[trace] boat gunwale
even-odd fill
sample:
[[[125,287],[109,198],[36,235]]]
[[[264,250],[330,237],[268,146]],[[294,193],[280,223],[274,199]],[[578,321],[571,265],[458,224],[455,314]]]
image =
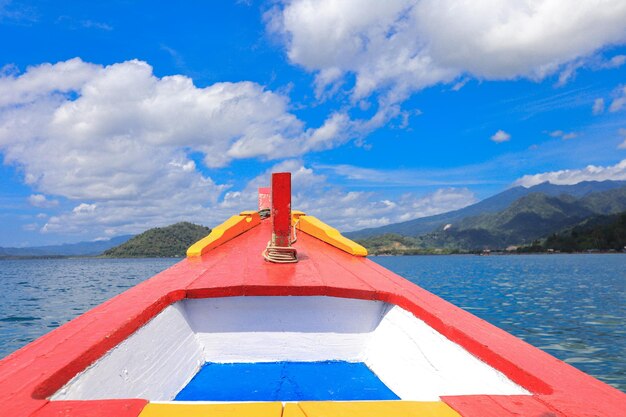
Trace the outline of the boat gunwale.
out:
[[[278,296],[324,296],[340,298],[379,301],[407,310],[448,339],[462,347],[488,365],[501,372],[510,379],[533,394],[549,395],[555,392],[548,384],[498,354],[459,329],[448,325],[436,316],[404,296],[385,291],[353,290],[339,287],[319,286],[298,286],[252,285],[248,286],[205,288],[200,288],[183,291],[179,290],[170,292],[158,300],[128,324],[101,341],[102,345],[93,345],[85,353],[39,383],[33,391],[32,398],[41,400],[47,399],[68,383],[76,375],[84,371],[129,337],[168,307],[184,299],[227,298],[225,297],[255,296],[267,297]]]
[[[567,415],[573,415],[591,402],[598,415],[614,415],[614,411],[626,408],[626,395],[491,324],[421,288],[368,259],[351,256],[303,233],[298,242],[308,247],[310,260],[299,265],[271,265],[276,270],[293,273],[307,264],[325,268],[323,272],[334,277],[332,282],[311,279],[306,283],[293,281],[275,282],[271,274],[255,283],[227,281],[224,285],[216,284],[221,276],[215,277],[211,268],[233,255],[241,253],[240,242],[248,242],[251,248],[263,241],[264,227],[256,227],[199,258],[185,259],[166,270],[118,295],[13,353],[0,361],[0,407],[15,416],[26,415],[45,416],[66,409],[88,409],[110,415],[112,409],[125,410],[123,416],[135,416],[149,401],[141,399],[72,401],[49,401],[48,397],[144,325],[167,307],[185,298],[212,298],[238,296],[325,296],[381,301],[401,307],[509,378],[532,393],[532,398]],[[452,408],[465,407],[467,402],[480,401],[480,396],[440,397],[444,402],[458,404]],[[93,325],[95,329],[83,343],[72,344],[73,338]],[[351,280],[343,276],[348,273],[354,276]],[[8,381],[12,378],[17,378],[13,385]],[[67,355],[58,353],[65,348]]]

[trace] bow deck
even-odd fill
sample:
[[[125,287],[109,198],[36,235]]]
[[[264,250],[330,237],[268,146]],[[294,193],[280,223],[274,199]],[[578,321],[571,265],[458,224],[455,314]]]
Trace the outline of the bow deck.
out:
[[[112,416],[191,415],[208,411],[217,415],[317,416],[326,415],[374,415],[434,415],[475,417],[496,416],[619,416],[626,407],[626,395],[407,281],[364,257],[353,256],[300,231],[296,245],[299,263],[277,265],[266,262],[260,255],[266,245],[271,225],[266,221],[197,258],[189,258],[62,326],[4,359],[0,363],[0,408],[4,415],[37,417],[67,415]],[[403,309],[528,391],[530,395],[475,395],[443,396],[440,402],[418,402],[404,401],[389,403],[334,402],[301,402],[284,406],[280,403],[243,404],[225,405],[149,404],[146,398],[95,400],[49,400],[54,394],[76,376],[113,349],[169,306],[181,300],[240,296],[325,296],[380,301]]]

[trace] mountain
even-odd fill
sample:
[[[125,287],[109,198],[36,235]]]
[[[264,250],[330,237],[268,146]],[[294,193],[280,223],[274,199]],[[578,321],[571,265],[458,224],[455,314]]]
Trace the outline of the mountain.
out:
[[[116,247],[109,249],[104,252],[103,256],[108,257],[180,257],[185,256],[187,248],[210,233],[211,229],[207,227],[186,222],[181,222],[166,227],[150,229],[132,238],[126,242]]]
[[[626,211],[616,214],[591,216],[573,226],[552,234],[542,241],[534,240],[531,244],[518,247],[517,252],[546,252],[550,251],[569,252],[604,251],[615,251],[620,252],[626,250]],[[373,255],[441,254],[458,252],[462,250],[452,248],[426,246],[433,243],[431,235],[416,238],[403,236],[395,234],[386,234],[359,240]],[[466,240],[475,242],[480,236],[484,238],[486,231],[475,229],[473,235],[469,232],[465,232],[470,237]],[[448,243],[452,242],[458,245],[460,239],[457,235],[456,240],[450,239]],[[438,241],[439,246],[446,242]],[[476,246],[473,250],[479,250]]]
[[[0,247],[0,258],[15,257],[47,257],[70,256],[93,256],[98,255],[108,249],[121,244],[132,238],[132,235],[123,235],[106,240],[90,241],[67,244],[53,245],[33,247],[17,248],[6,248]]]
[[[512,202],[508,207],[499,211],[460,218],[455,222],[440,226],[432,232],[415,236],[402,233],[387,233],[358,240],[373,253],[431,253],[436,250],[446,252],[461,250],[501,249],[513,245],[529,245],[538,240],[580,224],[599,215],[609,215],[626,211],[626,186],[599,192],[581,193],[582,197],[578,198],[569,194],[554,196],[538,192],[525,195]]]
[[[626,186],[626,181],[605,181],[586,181],[571,185],[556,185],[546,182],[527,188],[520,186],[511,188],[503,192],[474,204],[461,209],[437,215],[420,218],[404,222],[379,227],[344,233],[348,238],[359,239],[387,234],[396,234],[406,236],[418,236],[435,230],[447,224],[454,224],[467,217],[499,212],[507,207],[520,198],[533,193],[541,193],[547,196],[554,196],[567,195],[577,198],[582,198],[593,193],[607,191]]]
[[[593,212],[600,214],[611,214],[623,211],[626,204],[626,186],[624,187],[618,188],[606,191],[589,194],[584,197],[580,200],[580,203]]]
[[[626,185],[624,187],[588,194],[581,198],[565,194],[555,197],[540,193],[533,193],[518,199],[505,209],[499,212],[464,218],[457,223],[420,237],[420,245],[427,247],[442,247],[466,249],[504,248],[510,245],[527,245],[550,234],[578,224],[585,220],[598,215],[609,215],[626,210]]]
[[[549,236],[543,244],[544,250],[555,250],[563,252],[579,252],[593,250],[606,250],[623,251],[626,247],[626,211],[618,214],[609,215],[595,216],[584,221],[574,227],[559,233]]]
[[[502,248],[512,245],[527,244],[550,233],[576,224],[589,217],[598,214],[588,208],[574,197],[567,195],[555,197],[540,193],[532,193],[515,201],[507,208],[499,212],[464,218],[451,226],[421,237],[421,243],[426,246],[445,247],[454,247],[466,249]]]

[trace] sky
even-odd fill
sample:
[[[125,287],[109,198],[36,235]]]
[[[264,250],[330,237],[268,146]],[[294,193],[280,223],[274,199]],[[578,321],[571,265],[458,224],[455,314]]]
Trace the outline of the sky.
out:
[[[354,0],[182,1],[175,4],[150,1],[0,1],[0,246],[20,247],[103,239],[187,220],[212,227],[242,210],[256,209],[257,187],[268,185],[271,172],[292,171],[293,207],[311,214],[344,231],[373,227],[458,209],[514,186],[531,186],[546,181],[565,185],[587,180],[626,180],[626,4],[623,0],[479,0]]]

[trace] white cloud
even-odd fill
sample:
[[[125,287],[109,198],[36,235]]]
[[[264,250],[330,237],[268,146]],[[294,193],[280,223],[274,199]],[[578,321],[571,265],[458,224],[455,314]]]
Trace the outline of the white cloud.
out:
[[[598,98],[594,100],[592,111],[594,115],[602,114],[604,112],[605,108],[605,102],[604,98]]]
[[[30,204],[35,207],[44,208],[49,208],[57,206],[59,204],[58,200],[52,200],[48,199],[45,195],[41,194],[31,194],[27,199]]]
[[[559,74],[557,82],[555,84],[556,87],[562,87],[570,81],[575,78],[577,70],[584,66],[584,61],[579,60],[566,64]]]
[[[37,231],[35,230],[39,229],[39,225],[36,223],[27,223],[29,224],[24,224],[22,227],[23,230],[28,231]]]
[[[139,171],[154,158],[163,166],[172,162],[189,164],[181,150],[189,149],[203,153],[208,167],[221,167],[238,158],[281,158],[333,147],[346,140],[345,131],[350,128],[350,119],[342,113],[333,114],[319,129],[304,129],[303,123],[287,111],[289,99],[250,82],[218,83],[205,88],[196,88],[190,79],[179,75],[160,78],[154,76],[148,63],[135,60],[104,67],[73,59],[59,64],[45,64],[30,68],[22,75],[7,75],[0,78],[0,148],[5,152],[8,162],[16,162],[24,166],[27,178],[46,188],[55,188],[52,182],[64,184],[58,177],[61,173],[51,174],[57,161],[70,174],[94,175],[105,164],[109,168],[122,168],[118,180],[132,186],[115,188],[131,194],[133,181],[127,181],[128,171]],[[52,165],[44,174],[43,163]],[[140,165],[135,167],[128,166],[129,160]],[[79,188],[90,195],[89,189]],[[42,158],[42,151],[49,157]]]
[[[84,20],[80,21],[81,26],[85,28],[92,28],[107,31],[112,31],[113,27],[107,23],[90,20]]]
[[[95,210],[97,206],[96,204],[91,204],[81,203],[81,204],[73,208],[72,213],[79,215],[84,214],[93,213]]]
[[[0,22],[5,21],[9,21],[23,23],[30,23],[37,22],[40,18],[39,14],[34,6],[29,6],[8,0],[0,0]]]
[[[497,143],[500,143],[505,142],[510,140],[511,136],[511,135],[506,132],[502,130],[498,130],[495,134],[491,136],[491,140]]]
[[[568,140],[576,138],[578,135],[577,133],[573,132],[568,132],[570,133],[565,133],[562,137],[563,140]]]
[[[24,74],[20,75],[13,73],[6,74],[0,77],[0,108],[8,106],[15,106],[22,105],[45,99],[54,99],[59,100],[63,99],[64,95],[79,89],[102,71],[102,67],[84,62],[77,58],[54,64],[47,63],[28,68]]]
[[[238,207],[243,201],[249,207],[256,206],[257,187],[269,185],[271,172],[292,171],[292,207],[318,217],[329,224],[343,231],[347,231],[379,226],[420,217],[428,216],[464,207],[476,201],[474,194],[466,188],[441,188],[433,192],[422,195],[407,193],[395,198],[389,198],[378,192],[349,191],[339,186],[329,184],[325,175],[321,175],[297,160],[287,160],[276,165],[249,182],[246,188],[240,192],[231,192],[227,204],[232,207]]]
[[[400,213],[397,219],[400,221],[410,220],[414,218],[430,216],[462,208],[477,201],[476,200],[474,194],[466,188],[441,188],[432,193],[421,196],[415,196],[411,194],[407,194],[401,198],[398,206]]]
[[[618,149],[626,149],[626,129],[624,128],[620,128],[618,131],[619,136],[624,139],[622,143],[618,145]]]
[[[513,185],[520,185],[526,187],[530,187],[547,181],[553,184],[565,185],[578,183],[582,181],[626,180],[626,158],[620,162],[611,166],[599,166],[589,165],[583,169],[563,170],[542,173],[531,175],[526,175],[516,181]]]
[[[517,156],[510,156],[480,164],[438,169],[375,169],[343,164],[333,165],[317,164],[312,167],[317,171],[332,178],[341,178],[341,182],[348,187],[374,189],[381,188],[388,189],[392,188],[413,189],[417,187],[434,187],[455,188],[481,184],[503,185],[507,184],[498,178],[502,164],[509,164],[511,158],[517,160]]]
[[[618,68],[625,64],[626,62],[626,55],[616,55],[606,62],[604,65],[605,68]]]
[[[564,140],[568,140],[576,138],[578,134],[574,132],[565,132],[561,130],[557,130],[549,133],[550,137],[556,137],[560,138]]]
[[[452,86],[451,90],[454,91],[460,91],[470,80],[470,78],[463,78],[457,82]]]
[[[626,107],[626,86],[623,86],[616,89],[615,94],[616,96],[611,103],[609,107],[609,112],[616,112],[621,110],[621,109]]]
[[[331,187],[318,190],[308,190],[294,193],[294,207],[319,218],[343,231],[348,231],[377,226],[438,214],[464,207],[476,201],[472,192],[465,188],[461,189],[448,188],[439,190],[425,195],[405,194],[394,200],[386,198],[375,192],[346,191],[338,187]]]
[[[308,128],[290,112],[288,98],[251,82],[217,83],[204,88],[195,87],[191,79],[179,75],[157,78],[148,63],[134,60],[107,66],[91,64],[77,58],[63,62],[30,67],[22,74],[10,69],[0,74],[0,149],[5,163],[19,166],[26,183],[41,193],[30,204],[49,205],[58,200],[42,200],[44,194],[62,197],[85,205],[49,218],[44,231],[82,232],[107,230],[111,233],[141,230],[146,227],[171,223],[175,219],[188,219],[212,224],[224,214],[210,209],[229,186],[218,184],[202,174],[190,154],[202,155],[204,165],[213,168],[223,167],[236,158],[278,159],[331,148],[372,127],[364,122],[354,122],[342,113],[334,113],[318,128]]]
[[[399,102],[412,92],[438,83],[454,81],[466,74],[481,79],[503,80],[524,77],[539,80],[553,73],[569,68],[564,77],[569,78],[577,67],[570,64],[583,65],[585,57],[591,57],[604,46],[626,42],[626,4],[623,0],[579,1],[574,8],[568,0],[529,0],[514,2],[503,0],[474,1],[460,0],[393,0],[382,2],[374,0],[284,0],[281,5],[267,13],[268,29],[283,38],[290,61],[316,73],[316,86],[318,93],[334,88],[344,80],[344,74],[351,73],[357,77],[351,93],[354,99],[359,100],[378,90],[386,90],[386,102]],[[623,58],[615,57],[614,66],[621,65]]]

